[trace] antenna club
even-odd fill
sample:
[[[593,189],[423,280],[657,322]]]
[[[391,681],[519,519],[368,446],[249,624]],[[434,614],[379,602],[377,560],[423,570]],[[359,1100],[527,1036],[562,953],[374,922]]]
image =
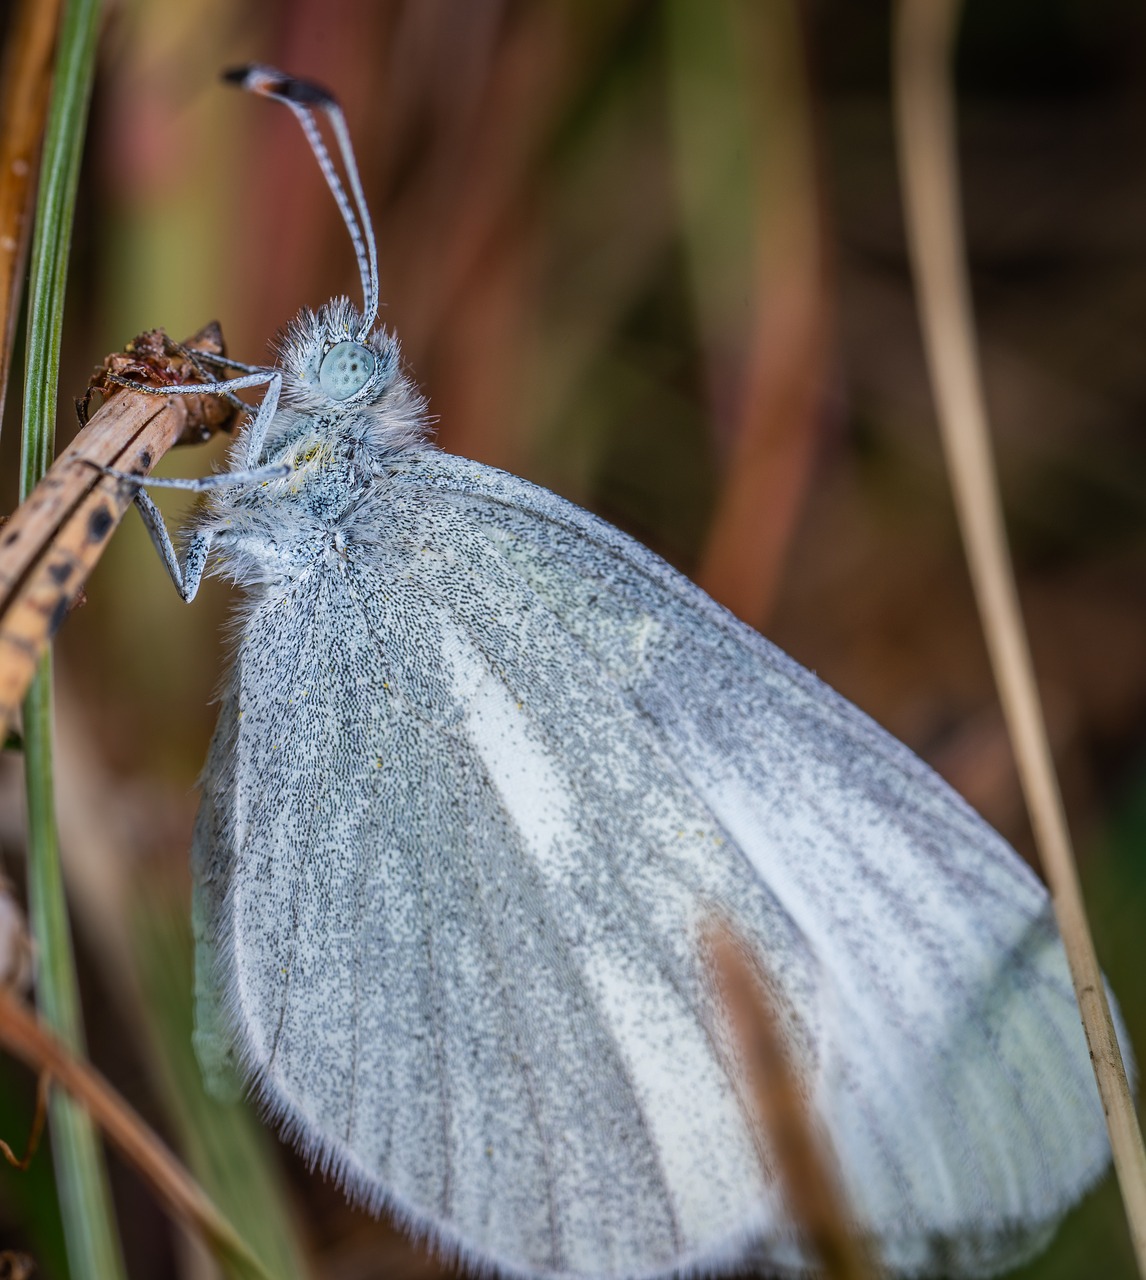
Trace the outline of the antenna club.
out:
[[[313,82],[291,76],[272,67],[252,63],[226,70],[221,77],[224,82],[234,84],[249,92],[262,96],[309,107],[322,108],[337,107],[337,99],[329,91]]]
[[[282,103],[287,106],[300,124],[345,223],[355,252],[364,299],[364,316],[358,340],[364,340],[377,316],[378,302],[377,252],[372,225],[344,116],[335,98],[320,86],[291,76],[275,68],[258,64],[250,64],[223,72],[223,80],[253,93]],[[346,178],[344,186],[315,117],[320,113],[325,117],[333,133]]]

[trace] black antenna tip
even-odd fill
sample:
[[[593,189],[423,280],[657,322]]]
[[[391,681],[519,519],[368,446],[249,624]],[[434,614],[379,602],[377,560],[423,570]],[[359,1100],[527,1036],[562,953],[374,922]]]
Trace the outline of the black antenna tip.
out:
[[[337,105],[336,100],[330,92],[315,83],[294,77],[269,66],[256,64],[247,65],[226,70],[222,74],[222,81],[235,84],[248,91],[264,96],[311,107],[328,107]]]

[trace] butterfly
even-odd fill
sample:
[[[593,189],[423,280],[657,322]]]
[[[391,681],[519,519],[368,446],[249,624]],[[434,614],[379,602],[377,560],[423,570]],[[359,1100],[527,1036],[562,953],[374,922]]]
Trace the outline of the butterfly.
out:
[[[241,1079],[299,1147],[358,1200],[475,1267],[523,1276],[655,1277],[757,1265],[774,1274],[802,1274],[814,1264],[745,1096],[743,1072],[704,952],[709,921],[728,921],[772,994],[803,1089],[833,1147],[854,1223],[890,1274],[982,1275],[1017,1264],[1046,1243],[1063,1213],[1108,1167],[1109,1142],[1048,893],[1008,844],[907,748],[639,543],[545,488],[436,449],[428,439],[425,402],[403,369],[397,338],[376,326],[379,288],[376,243],[342,111],[323,88],[253,65],[227,78],[290,109],[302,125],[352,238],[365,305],[338,298],[293,320],[272,367],[224,363],[231,376],[174,392],[267,388],[221,473],[181,484],[206,494],[179,555],[143,487],[137,505],[185,601],[211,568],[244,589],[192,847],[198,1057],[218,1091]],[[340,176],[319,126],[324,119],[338,146]]]

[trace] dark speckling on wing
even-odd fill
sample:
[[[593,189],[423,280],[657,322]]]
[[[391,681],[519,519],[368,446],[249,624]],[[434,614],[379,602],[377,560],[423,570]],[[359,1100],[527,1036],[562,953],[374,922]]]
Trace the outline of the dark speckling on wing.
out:
[[[392,1210],[465,1256],[521,1274],[633,1276],[732,1264],[747,1251],[780,1271],[808,1265],[750,1133],[726,1028],[698,960],[700,929],[714,911],[733,922],[792,1011],[791,1031],[818,1110],[832,1135],[857,1217],[893,1271],[986,1273],[1024,1258],[1109,1159],[1087,1057],[1045,892],[1014,852],[906,749],[635,542],[548,492],[398,435],[390,448],[353,429],[310,446],[291,410],[267,445],[297,459],[296,475],[262,488],[215,496],[208,516],[223,570],[254,588],[243,609],[195,843],[205,1056],[223,1061],[209,1029],[227,1026],[262,1098],[313,1156],[345,1179],[352,1195]]]

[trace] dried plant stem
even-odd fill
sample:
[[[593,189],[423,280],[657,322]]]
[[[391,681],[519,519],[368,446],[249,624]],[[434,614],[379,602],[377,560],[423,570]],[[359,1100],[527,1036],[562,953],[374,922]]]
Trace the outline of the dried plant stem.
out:
[[[236,415],[234,407],[221,397],[177,395],[162,397],[112,387],[113,394],[52,465],[47,474],[6,523],[0,537],[0,734],[12,723],[41,654],[67,615],[70,604],[108,545],[111,534],[134,499],[130,488],[98,471],[101,466],[147,474],[176,443],[204,440],[211,432],[227,429]],[[184,356],[165,351],[159,332],[140,335],[122,356],[108,356],[107,370],[159,387],[202,377]],[[217,325],[211,324],[183,344],[184,348],[222,354],[223,340]]]
[[[46,1030],[12,992],[0,989],[0,1046],[35,1070],[48,1073],[94,1118],[109,1138],[142,1173],[176,1218],[201,1238],[216,1258],[242,1275],[266,1280],[267,1274],[226,1219],[168,1149],[131,1108],[94,1069],[72,1056],[60,1041]]]
[[[35,1111],[23,1155],[18,1156],[6,1141],[0,1138],[0,1152],[11,1166],[21,1172],[27,1172],[38,1149],[46,1121],[50,1095],[51,1075],[45,1071],[41,1071],[37,1083]],[[0,1278],[4,1274],[0,1270]]]
[[[49,96],[52,53],[59,25],[61,0],[21,0],[11,17],[0,76],[0,118],[4,122],[0,142],[0,345],[0,416],[2,420],[10,369],[10,363],[30,234],[30,211]]]
[[[984,629],[1029,811],[1055,906],[1110,1133],[1115,1164],[1141,1275],[1146,1276],[1146,1155],[1088,923],[1038,694],[1007,547],[976,350],[960,210],[950,63],[960,0],[899,0],[895,37],[897,133],[904,187],[909,240],[929,365],[956,505]]]
[[[742,1056],[754,1111],[753,1121],[760,1129],[762,1155],[775,1167],[788,1209],[802,1236],[807,1240],[828,1280],[872,1280],[876,1270],[858,1233],[840,1181],[835,1153],[806,1097],[806,1089],[790,1051],[790,1046],[748,945],[727,923],[715,918],[705,931],[704,950]]]

